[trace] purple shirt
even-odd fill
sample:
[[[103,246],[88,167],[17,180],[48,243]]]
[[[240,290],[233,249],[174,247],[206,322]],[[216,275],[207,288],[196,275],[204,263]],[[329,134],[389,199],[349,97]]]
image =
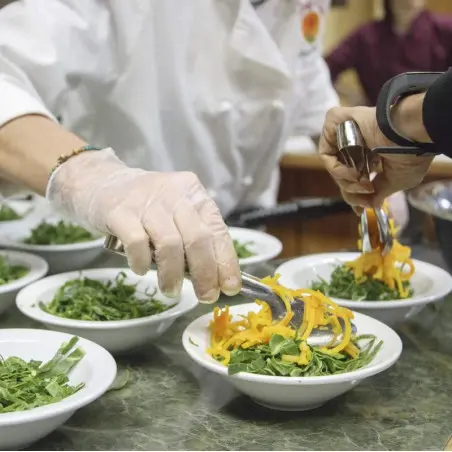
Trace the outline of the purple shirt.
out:
[[[370,105],[375,105],[380,90],[386,81],[401,73],[413,71],[446,71],[452,64],[452,16],[436,15],[424,10],[413,22],[407,33],[400,35],[395,32],[387,21],[374,21],[359,28],[347,38],[330,54],[326,58],[334,82],[341,72],[348,69],[355,69]]]

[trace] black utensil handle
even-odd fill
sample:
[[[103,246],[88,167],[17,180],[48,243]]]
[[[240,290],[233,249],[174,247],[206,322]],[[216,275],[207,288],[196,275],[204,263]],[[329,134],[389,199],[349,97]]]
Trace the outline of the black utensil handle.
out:
[[[229,226],[244,227],[257,227],[280,221],[284,221],[290,218],[302,219],[307,220],[320,218],[339,213],[350,211],[350,206],[341,199],[329,198],[305,198],[279,204],[271,208],[258,208],[242,212],[232,216],[226,221]]]
[[[405,146],[401,147],[377,147],[372,149],[372,153],[381,154],[405,155],[428,156],[434,156],[438,154],[435,152],[431,152],[431,148],[422,148],[411,146]]]

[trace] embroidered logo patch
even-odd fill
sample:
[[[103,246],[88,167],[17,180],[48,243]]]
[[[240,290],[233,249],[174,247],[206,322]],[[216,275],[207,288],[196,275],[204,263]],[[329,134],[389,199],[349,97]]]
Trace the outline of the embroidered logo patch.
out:
[[[313,43],[316,40],[320,30],[320,23],[321,21],[319,13],[311,10],[306,13],[302,16],[301,23],[301,31],[303,36],[309,43]]]

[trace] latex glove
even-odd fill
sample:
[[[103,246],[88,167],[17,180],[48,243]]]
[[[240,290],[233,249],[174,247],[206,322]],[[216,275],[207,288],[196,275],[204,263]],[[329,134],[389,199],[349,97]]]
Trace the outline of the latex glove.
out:
[[[107,234],[112,234],[118,237],[124,245],[130,268],[142,276],[150,268],[153,257],[157,265],[159,287],[166,295],[174,297],[180,293],[184,275],[184,254],[188,262],[191,278],[198,298],[204,302],[214,302],[218,299],[220,290],[229,295],[237,294],[241,285],[238,261],[232,241],[218,208],[194,174],[186,172],[160,173],[131,168],[118,159],[111,148],[100,151],[88,151],[70,159],[56,170],[50,180],[47,189],[47,199],[61,212],[74,218],[81,224]],[[149,239],[155,248],[155,255],[150,254]]]
[[[371,149],[378,146],[395,146],[382,133],[377,125],[375,108],[361,107],[335,107],[327,113],[322,134],[319,145],[319,153],[328,171],[339,186],[345,200],[359,213],[363,207],[379,207],[385,199],[394,193],[412,188],[420,184],[428,170],[433,157],[392,155],[388,154],[377,156],[372,163],[373,170],[381,164],[382,170],[372,181],[368,179],[359,179],[356,171],[343,165],[338,159],[336,132],[337,126],[347,120],[355,120],[360,129],[367,146]]]

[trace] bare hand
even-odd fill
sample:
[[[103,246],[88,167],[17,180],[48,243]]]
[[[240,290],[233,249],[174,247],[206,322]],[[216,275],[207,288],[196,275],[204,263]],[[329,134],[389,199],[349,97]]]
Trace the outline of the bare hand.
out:
[[[319,153],[324,163],[326,168],[340,188],[345,201],[351,205],[357,212],[366,207],[379,207],[385,199],[394,193],[412,188],[420,184],[428,170],[433,157],[406,155],[396,155],[386,154],[375,157],[372,162],[372,169],[376,170],[379,166],[381,170],[372,181],[365,178],[360,178],[356,170],[347,167],[340,162],[338,158],[336,131],[338,125],[348,120],[355,120],[369,149],[382,146],[396,146],[382,134],[377,124],[375,108],[363,107],[336,107],[328,111],[319,145]]]

